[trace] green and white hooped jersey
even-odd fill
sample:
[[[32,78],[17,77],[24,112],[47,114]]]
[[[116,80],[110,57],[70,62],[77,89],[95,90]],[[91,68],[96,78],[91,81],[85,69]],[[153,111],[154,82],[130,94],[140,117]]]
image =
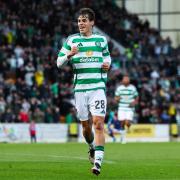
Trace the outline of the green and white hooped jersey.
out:
[[[58,55],[58,59],[67,56],[67,55],[73,46],[79,47],[78,48],[78,54],[74,55],[71,59],[70,62],[72,63],[74,71],[74,88],[75,92],[79,92],[92,90],[101,89],[105,89],[105,84],[107,80],[107,73],[102,70],[102,66],[103,62],[107,62],[111,63],[110,53],[109,53],[107,40],[106,39],[103,35],[95,34],[94,33],[89,37],[87,37],[83,36],[79,33],[68,37],[68,38],[61,49]]]
[[[127,86],[121,85],[117,88],[115,92],[115,96],[120,96],[119,107],[118,109],[124,111],[134,111],[134,107],[129,107],[130,103],[135,100],[135,99],[138,95],[138,93],[135,86],[131,84],[130,84]]]

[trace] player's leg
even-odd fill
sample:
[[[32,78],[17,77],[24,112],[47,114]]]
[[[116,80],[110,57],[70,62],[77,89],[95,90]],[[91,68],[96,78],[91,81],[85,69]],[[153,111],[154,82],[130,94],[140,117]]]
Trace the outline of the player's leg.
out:
[[[128,132],[131,126],[131,121],[130,120],[126,120],[125,122],[126,128],[127,126],[127,130]]]
[[[92,170],[94,174],[98,175],[100,172],[101,165],[103,160],[104,154],[105,135],[104,134],[104,117],[98,116],[93,116],[93,123],[95,134],[95,145],[96,143],[95,151],[95,155],[94,166]]]
[[[94,153],[95,149],[94,144],[94,135],[92,129],[92,122],[91,118],[89,121],[89,114],[86,95],[84,92],[78,92],[76,93],[75,94],[75,104],[77,112],[77,115],[81,122],[82,126],[82,133],[85,139],[85,140],[89,147],[89,159],[92,164],[94,163]]]
[[[97,175],[101,174],[100,173],[101,165],[103,160],[104,154],[105,135],[104,134],[104,122],[106,111],[106,105],[107,103],[105,94],[104,90],[98,90],[89,93],[89,103],[90,111],[92,115],[93,125],[95,133],[94,136],[96,146],[95,149],[95,156],[94,167],[92,168],[92,172]]]
[[[120,133],[121,137],[120,142],[123,144],[127,143],[126,142],[126,133],[125,124],[125,120],[121,120],[120,123],[121,124]]]
[[[120,122],[120,142],[123,144],[127,143],[126,142],[126,133],[125,126],[126,112],[121,110],[118,110],[118,119]]]
[[[94,162],[94,155],[95,151],[94,138],[94,134],[92,130],[92,123],[89,122],[92,120],[87,120],[89,121],[81,121],[82,127],[82,131],[84,132],[82,132],[86,142],[89,146],[89,153],[88,151],[89,155],[89,159],[92,165]]]
[[[131,123],[133,120],[133,115],[134,115],[133,111],[125,111],[125,116],[124,127],[124,131],[123,135],[122,144],[126,144],[126,138],[127,130],[128,132],[131,125]],[[125,127],[126,125],[127,129],[126,131]]]
[[[88,121],[81,121],[82,127],[82,131],[84,132],[82,132],[84,137],[86,141],[89,145],[91,148],[93,146],[94,136],[93,132],[92,131],[92,127],[91,123],[88,122],[91,120],[86,120]]]
[[[126,115],[126,119],[125,124],[127,128],[128,132],[133,121],[134,113],[133,111],[128,111]]]

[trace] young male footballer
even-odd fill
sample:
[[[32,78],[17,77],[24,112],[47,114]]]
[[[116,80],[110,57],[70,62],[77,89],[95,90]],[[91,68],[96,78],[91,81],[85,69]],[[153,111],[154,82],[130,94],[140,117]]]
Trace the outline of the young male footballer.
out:
[[[89,146],[89,161],[93,164],[92,171],[95,175],[99,175],[100,173],[102,163],[104,154],[105,137],[104,134],[104,121],[106,113],[106,106],[107,102],[106,98],[105,89],[107,77],[107,73],[110,67],[111,61],[107,40],[104,36],[93,32],[93,27],[95,23],[95,14],[93,10],[89,8],[83,8],[79,10],[78,19],[78,23],[79,33],[69,36],[59,52],[57,61],[57,65],[59,68],[66,64],[69,60],[72,64],[74,71],[74,83],[75,101],[75,105],[77,110],[77,114],[81,122],[83,131],[83,135],[86,141]],[[95,129],[92,132],[92,126]]]

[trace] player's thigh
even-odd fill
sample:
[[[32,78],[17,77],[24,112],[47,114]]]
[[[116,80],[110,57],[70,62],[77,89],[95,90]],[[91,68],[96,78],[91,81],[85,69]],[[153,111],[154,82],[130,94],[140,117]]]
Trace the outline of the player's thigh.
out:
[[[133,120],[134,112],[132,111],[128,111],[118,110],[118,120],[122,121],[129,120],[127,121],[132,121]]]
[[[87,101],[86,94],[83,92],[76,92],[75,95],[75,106],[77,111],[77,115],[80,121],[84,121],[88,120],[89,116],[88,106]]]
[[[130,122],[133,121],[134,113],[133,111],[127,111],[126,116],[126,120]]]
[[[93,92],[89,94],[89,99],[88,103],[89,105],[89,109],[91,113],[92,116],[96,116],[105,117],[106,113],[107,101],[105,93],[105,91],[100,89],[100,90],[93,91]]]
[[[120,110],[118,110],[118,120],[121,121],[125,121],[126,119],[126,111]]]

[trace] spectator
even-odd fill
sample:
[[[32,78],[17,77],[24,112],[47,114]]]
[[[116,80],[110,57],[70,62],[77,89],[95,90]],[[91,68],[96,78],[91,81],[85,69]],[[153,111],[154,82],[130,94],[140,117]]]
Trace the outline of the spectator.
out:
[[[36,143],[37,142],[36,135],[36,126],[34,121],[31,121],[30,125],[29,126],[29,130],[31,142],[32,144],[33,142]]]
[[[114,91],[120,78],[124,72],[128,71],[134,84],[138,89],[140,96],[140,103],[136,117],[138,122],[149,123],[156,123],[162,120],[166,112],[173,112],[174,115],[168,114],[173,121],[176,121],[176,117],[179,110],[178,106],[180,99],[179,95],[180,87],[180,48],[173,49],[170,38],[163,39],[156,29],[151,28],[149,22],[140,20],[138,16],[118,7],[109,0],[100,1],[94,0],[89,1],[77,0],[68,1],[64,0],[58,1],[27,1],[23,0],[9,1],[0,1],[0,86],[0,121],[15,122],[22,122],[22,118],[18,119],[25,111],[27,116],[25,123],[32,119],[37,122],[59,122],[58,118],[60,112],[56,109],[61,108],[61,116],[66,116],[73,105],[72,76],[72,71],[69,64],[63,70],[58,71],[55,64],[55,60],[60,46],[64,42],[67,35],[76,31],[75,20],[69,15],[65,22],[64,17],[68,14],[73,14],[82,7],[88,6],[94,9],[97,15],[97,26],[125,47],[127,53],[123,54],[113,45],[111,39],[109,44],[112,60],[112,66],[107,84],[108,106],[111,110],[115,105],[112,99]],[[172,110],[171,103],[173,103],[175,110]],[[8,115],[13,113],[13,117]]]

